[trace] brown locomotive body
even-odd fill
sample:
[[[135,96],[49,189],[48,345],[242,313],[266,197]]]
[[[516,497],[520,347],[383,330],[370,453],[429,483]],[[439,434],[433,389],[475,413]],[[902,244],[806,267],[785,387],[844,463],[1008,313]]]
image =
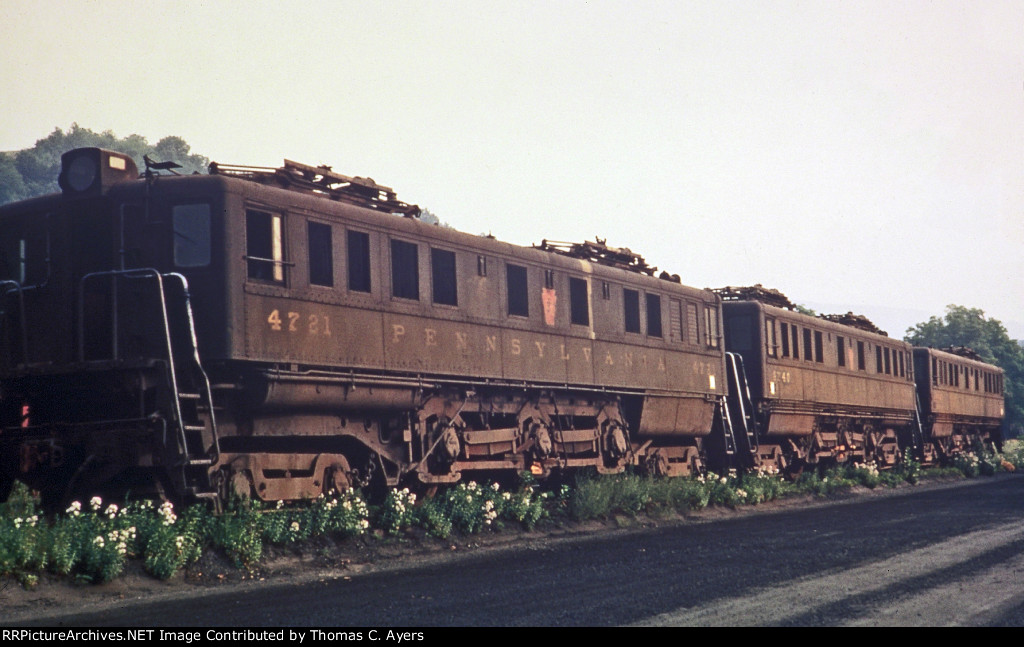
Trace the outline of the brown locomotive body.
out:
[[[998,367],[982,362],[961,348],[961,354],[929,348],[914,348],[915,371],[918,376],[918,390],[925,443],[929,444],[929,450],[944,458],[952,457],[959,453],[972,450],[975,440],[998,445],[1001,441],[1001,426],[1004,415],[1003,383],[1004,371]]]
[[[726,300],[723,305],[727,349],[743,357],[752,405],[758,421],[759,457],[786,466],[830,460],[874,461],[883,466],[896,464],[902,447],[913,446],[916,412],[912,346],[865,328],[859,328],[758,301]]]
[[[90,493],[157,492],[221,502],[235,493],[273,500],[308,498],[351,485],[444,484],[470,475],[591,468],[610,474],[632,465],[663,476],[767,464],[792,468],[857,459],[893,465],[905,449],[949,456],[977,433],[996,437],[1002,413],[1002,372],[993,366],[911,347],[845,317],[831,321],[799,314],[779,294],[763,304],[747,290],[699,291],[647,266],[640,256],[602,243],[547,243],[530,249],[425,223],[386,186],[289,161],[280,169],[211,165],[210,176],[156,175],[148,167],[142,180],[130,157],[98,149],[78,149],[64,154],[59,193],[0,207],[0,501],[18,478],[56,502]],[[916,415],[915,359],[927,427],[924,436]]]
[[[469,470],[528,470],[544,475],[555,469],[591,466],[609,473],[639,462],[661,473],[680,474],[701,468],[702,441],[717,427],[726,394],[718,296],[663,279],[622,251],[591,243],[590,256],[521,247],[421,222],[386,186],[288,162],[281,170],[216,166],[210,176],[152,176],[136,181],[131,159],[107,151],[81,149],[65,155],[61,194],[0,208],[5,254],[0,370],[2,401],[0,477],[5,485],[20,478],[54,498],[153,475],[169,491],[216,499],[234,492],[269,499],[310,498],[334,487],[415,477],[422,483],[453,483]]]

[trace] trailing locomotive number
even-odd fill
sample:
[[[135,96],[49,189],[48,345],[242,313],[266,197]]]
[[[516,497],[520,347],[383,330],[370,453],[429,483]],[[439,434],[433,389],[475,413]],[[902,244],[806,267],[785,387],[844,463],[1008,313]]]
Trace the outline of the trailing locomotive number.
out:
[[[772,380],[784,384],[788,384],[792,382],[792,377],[790,371],[772,371]]]
[[[310,335],[318,335],[331,336],[330,317],[324,315],[310,314],[304,317],[300,312],[287,312],[283,318],[280,311],[276,309],[269,314],[267,320],[272,330],[277,331],[287,330],[289,332],[306,332]]]

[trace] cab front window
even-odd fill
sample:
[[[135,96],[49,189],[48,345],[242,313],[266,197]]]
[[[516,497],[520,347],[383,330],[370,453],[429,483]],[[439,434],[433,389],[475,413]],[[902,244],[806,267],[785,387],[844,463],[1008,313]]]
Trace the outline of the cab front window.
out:
[[[49,273],[49,243],[46,216],[35,214],[18,222],[11,222],[0,225],[3,232],[0,236],[0,281],[16,281],[22,288],[35,286],[45,283]]]
[[[210,205],[206,203],[177,205],[172,208],[172,221],[174,245],[174,262],[176,267],[187,268],[201,267],[209,265],[211,258],[211,226]]]

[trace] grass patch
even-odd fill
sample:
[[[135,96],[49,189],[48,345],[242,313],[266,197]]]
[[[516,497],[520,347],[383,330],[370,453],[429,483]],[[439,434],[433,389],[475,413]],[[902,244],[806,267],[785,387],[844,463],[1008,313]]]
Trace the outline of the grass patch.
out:
[[[139,560],[146,572],[159,579],[169,579],[199,559],[207,551],[219,551],[238,569],[256,569],[269,546],[287,546],[325,536],[341,539],[371,534],[384,537],[414,531],[440,538],[496,531],[511,527],[530,529],[547,517],[581,521],[614,519],[620,525],[640,515],[667,517],[712,506],[735,507],[758,504],[800,494],[828,496],[858,487],[877,488],[917,482],[925,473],[909,453],[896,468],[881,472],[873,464],[851,464],[834,467],[822,473],[808,472],[791,482],[766,469],[749,473],[705,474],[691,478],[657,478],[628,472],[610,476],[582,473],[570,484],[543,488],[526,474],[514,489],[503,490],[496,484],[461,483],[422,500],[408,490],[392,490],[381,505],[370,507],[357,491],[294,504],[266,504],[256,501],[235,502],[224,515],[214,516],[202,505],[178,511],[169,503],[131,502],[121,507],[97,499],[73,503],[64,513],[44,518],[36,495],[19,482],[0,509],[0,577],[12,578],[31,588],[45,572],[79,581],[99,583],[120,577],[130,560]],[[1024,469],[1024,443],[1011,439],[999,454],[979,450],[959,455],[950,466],[926,471],[933,475],[974,477]]]

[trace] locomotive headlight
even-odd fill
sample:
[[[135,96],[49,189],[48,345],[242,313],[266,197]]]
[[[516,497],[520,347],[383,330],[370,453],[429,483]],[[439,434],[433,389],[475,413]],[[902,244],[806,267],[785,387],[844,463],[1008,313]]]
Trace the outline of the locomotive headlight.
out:
[[[79,192],[84,191],[90,187],[95,182],[98,171],[95,159],[90,156],[81,155],[73,158],[66,170],[66,184],[74,191]]]
[[[104,194],[110,186],[124,181],[136,179],[138,175],[137,167],[130,157],[121,153],[97,148],[81,148],[66,152],[62,157],[62,168],[58,181],[65,196],[74,197],[95,196]]]

